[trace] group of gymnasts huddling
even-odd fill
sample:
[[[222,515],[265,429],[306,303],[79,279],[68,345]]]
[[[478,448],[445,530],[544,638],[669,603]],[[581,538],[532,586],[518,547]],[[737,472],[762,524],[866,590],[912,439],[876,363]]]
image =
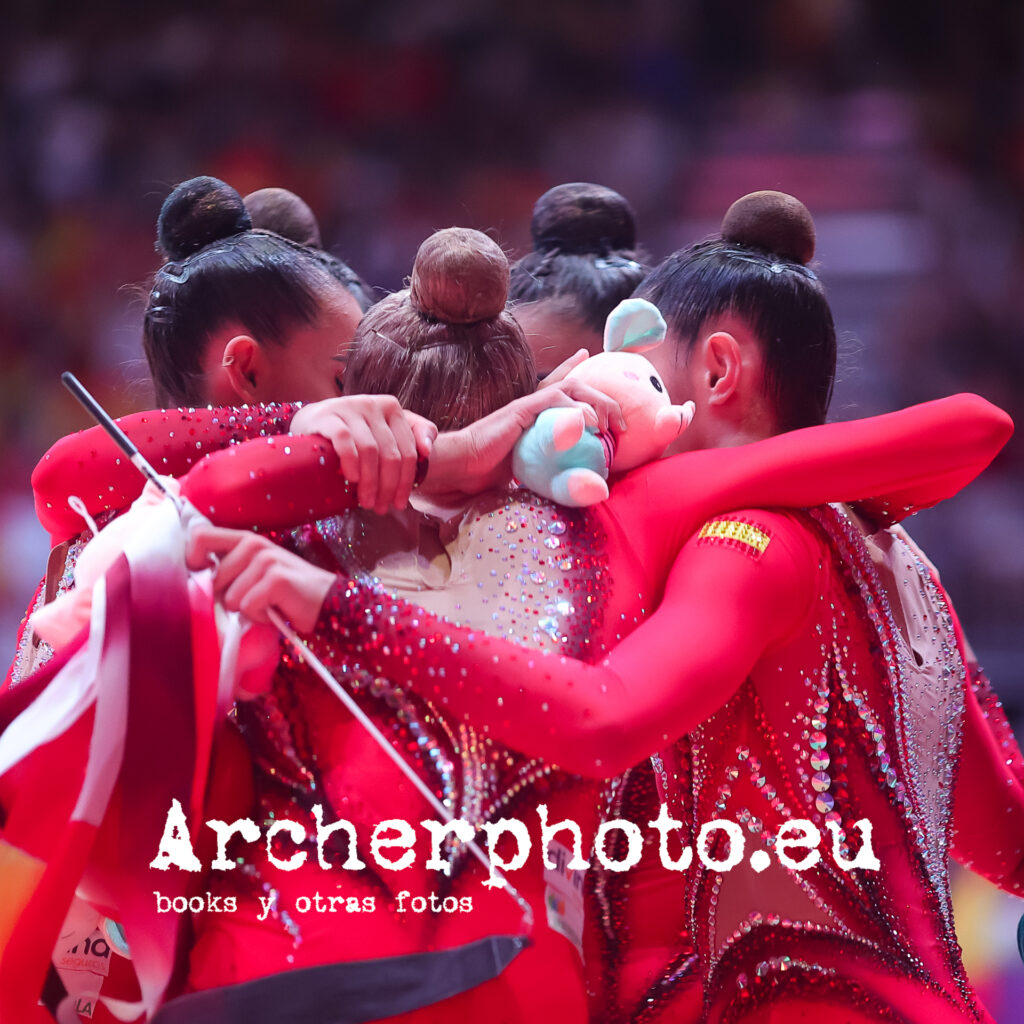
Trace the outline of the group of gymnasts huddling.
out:
[[[217,855],[195,836],[200,868],[180,892],[205,904],[171,929],[137,890],[169,890],[148,864],[161,837],[139,823],[165,820],[168,786],[119,775],[121,839],[138,854],[91,904],[103,936],[119,921],[131,960],[117,957],[94,1011],[109,1020],[162,954],[169,965],[155,1021],[525,1021],[904,1022],[991,1021],[964,973],[950,906],[948,866],[951,855],[1014,893],[1024,885],[1024,760],[932,564],[899,523],[913,512],[957,493],[995,457],[1013,428],[1001,410],[966,394],[869,419],[825,425],[836,365],[836,330],[814,260],[814,222],[801,202],[778,192],[752,193],[729,208],[720,233],[646,266],[628,201],[608,188],[576,182],[550,189],[533,208],[533,250],[511,265],[501,246],[480,231],[448,227],[422,242],[404,289],[380,298],[323,246],[313,213],[294,194],[271,188],[244,197],[212,177],[179,184],[164,204],[142,338],[160,410],[123,417],[119,426],[202,517],[189,531],[183,554],[223,608],[248,620],[235,700],[208,728],[210,755],[183,803],[200,820],[253,822],[260,842],[240,826]],[[75,592],[75,569],[92,536],[140,498],[145,480],[98,427],[58,441],[33,474],[37,510],[55,545],[33,612]],[[661,455],[624,474],[612,462],[646,428],[618,392],[574,371],[601,348],[608,318],[625,298],[656,306],[666,337],[645,353],[644,386],[692,408]],[[511,463],[519,439],[550,409],[578,413],[612,467],[606,501],[569,508],[520,486]],[[45,693],[55,665],[96,628],[95,606],[70,629],[24,628],[5,695]],[[288,622],[435,799],[471,830],[442,837],[398,825],[437,817],[423,795],[270,622],[277,614]],[[494,886],[468,839],[512,818],[531,825],[529,857],[512,827],[490,850],[508,882]],[[15,808],[32,786],[0,775],[6,841],[18,845]],[[151,628],[151,663],[176,627]],[[159,588],[136,587],[131,602],[158,604]],[[178,710],[153,723],[154,752]],[[203,676],[195,630],[189,672]]]

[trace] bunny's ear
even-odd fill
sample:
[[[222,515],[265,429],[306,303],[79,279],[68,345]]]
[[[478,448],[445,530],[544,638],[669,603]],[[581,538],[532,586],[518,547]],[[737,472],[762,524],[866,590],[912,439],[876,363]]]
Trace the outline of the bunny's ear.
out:
[[[622,301],[609,315],[606,322],[604,337],[604,352],[618,351],[643,352],[663,343],[666,333],[666,323],[656,306],[642,298],[629,298]]]

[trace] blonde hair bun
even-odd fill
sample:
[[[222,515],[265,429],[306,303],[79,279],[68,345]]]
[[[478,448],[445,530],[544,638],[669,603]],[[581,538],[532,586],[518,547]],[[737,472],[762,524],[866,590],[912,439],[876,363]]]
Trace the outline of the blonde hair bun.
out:
[[[410,277],[410,302],[419,312],[444,323],[469,324],[497,317],[505,309],[509,285],[509,264],[504,252],[491,238],[477,230],[454,227],[435,232],[420,245]]]

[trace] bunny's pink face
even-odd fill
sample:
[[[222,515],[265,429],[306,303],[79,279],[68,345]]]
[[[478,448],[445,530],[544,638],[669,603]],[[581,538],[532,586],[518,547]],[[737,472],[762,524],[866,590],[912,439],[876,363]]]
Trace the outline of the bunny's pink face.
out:
[[[619,403],[628,426],[627,432],[616,435],[617,446],[612,471],[622,471],[659,457],[665,449],[662,429],[656,429],[659,411],[670,407],[671,400],[661,376],[644,356],[627,352],[605,352],[589,358],[573,370],[570,376],[580,379],[616,399]]]

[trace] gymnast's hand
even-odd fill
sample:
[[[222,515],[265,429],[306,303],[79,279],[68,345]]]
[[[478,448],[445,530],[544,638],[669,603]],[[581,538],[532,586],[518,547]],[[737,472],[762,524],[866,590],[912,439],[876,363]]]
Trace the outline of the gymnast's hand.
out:
[[[553,407],[577,407],[582,409],[587,426],[600,427],[600,418],[591,405],[576,400],[565,392],[559,384],[517,399],[460,430],[440,434],[436,440],[427,475],[420,489],[433,495],[472,495],[493,487],[506,484],[511,477],[511,453],[521,434],[532,425],[540,412]]]
[[[333,574],[318,568],[262,537],[247,531],[226,529],[200,523],[190,532],[185,559],[189,568],[196,571],[210,566],[211,554],[219,560],[213,575],[213,590],[228,611],[239,611],[254,623],[269,623],[267,608],[274,607],[300,632],[308,633],[314,628],[323,602],[335,578]]]
[[[438,430],[429,420],[403,409],[392,395],[356,395],[330,399],[305,406],[293,417],[290,429],[292,434],[318,434],[329,440],[338,455],[344,477],[357,486],[357,501],[360,506],[384,514],[390,507],[405,508],[415,479],[418,458],[430,456]]]
[[[555,387],[574,400],[590,405],[596,412],[598,419],[597,428],[599,432],[606,432],[611,425],[617,435],[626,431],[627,425],[625,417],[617,400],[578,378],[566,376],[590,357],[587,348],[582,348],[557,366],[538,383],[537,391]]]

